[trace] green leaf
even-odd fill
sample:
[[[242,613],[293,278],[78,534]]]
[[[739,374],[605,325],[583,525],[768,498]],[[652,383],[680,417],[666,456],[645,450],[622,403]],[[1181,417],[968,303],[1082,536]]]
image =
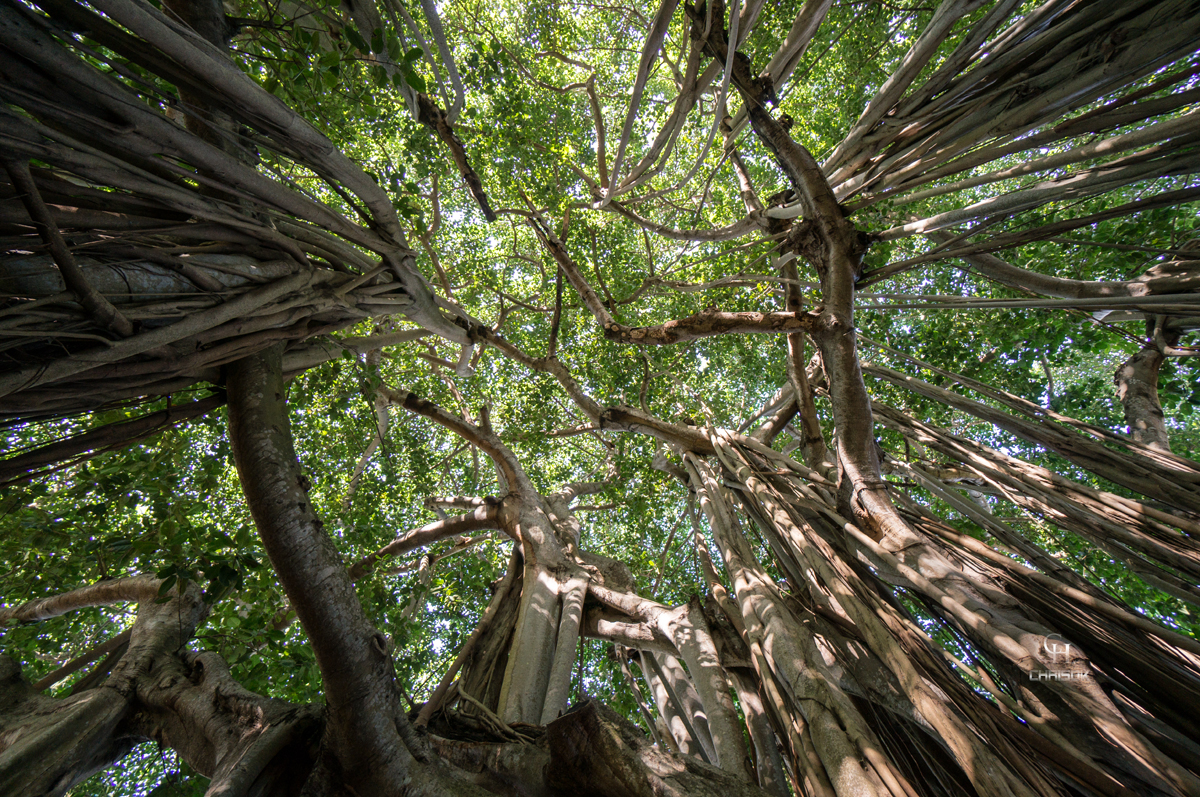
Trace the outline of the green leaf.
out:
[[[367,43],[353,26],[347,25],[343,30],[344,37],[359,51],[365,54],[369,53],[370,49]]]
[[[418,91],[423,93],[427,91],[427,85],[424,79],[413,69],[408,68],[404,70],[404,79],[409,85]]]

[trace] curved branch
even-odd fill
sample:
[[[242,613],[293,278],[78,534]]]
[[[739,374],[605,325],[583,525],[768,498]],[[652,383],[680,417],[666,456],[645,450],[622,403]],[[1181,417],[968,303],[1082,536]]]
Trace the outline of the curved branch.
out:
[[[401,535],[387,545],[360,560],[349,568],[351,579],[357,580],[372,571],[376,563],[382,558],[398,556],[420,547],[426,546],[445,538],[483,529],[499,528],[500,501],[489,497],[484,505],[467,514],[434,522]]]
[[[788,312],[761,313],[757,312],[723,312],[712,309],[681,319],[650,327],[632,327],[616,322],[608,309],[583,276],[577,265],[570,256],[561,240],[540,220],[531,220],[531,224],[539,239],[550,253],[602,327],[606,338],[621,343],[652,345],[666,345],[724,334],[753,333],[783,333],[799,331],[814,331],[817,320],[816,314]]]
[[[161,581],[153,576],[144,575],[100,582],[65,593],[28,602],[15,607],[0,609],[0,627],[13,620],[23,623],[31,623],[53,618],[83,608],[130,601],[141,601],[156,594]]]
[[[437,134],[450,152],[452,159],[459,170],[470,192],[477,202],[487,221],[492,222],[496,221],[497,215],[491,207],[481,179],[471,165],[464,145],[455,132],[446,113],[424,94],[417,95],[419,109],[418,120]]]
[[[1200,289],[1200,261],[1176,260],[1159,264],[1142,276],[1131,280],[1117,281],[1078,280],[1053,276],[1016,266],[992,254],[980,253],[963,255],[962,259],[981,274],[1015,289],[1030,291],[1045,296],[1073,299],[1124,297],[1142,297],[1192,292]],[[941,244],[949,243],[955,237],[950,234],[930,234],[929,238]],[[1194,264],[1192,268],[1186,268],[1189,263]]]
[[[677,656],[678,652],[674,644],[653,623],[639,622],[630,622],[628,617],[608,610],[600,606],[590,605],[585,612],[580,630],[583,636],[603,640],[634,649],[652,651]]]
[[[21,195],[21,199],[37,232],[49,249],[68,289],[73,293],[80,304],[95,320],[97,324],[122,338],[130,337],[134,332],[133,324],[88,282],[33,181],[27,160],[8,161],[5,166],[13,185]]]
[[[621,203],[614,200],[608,204],[618,214],[632,221],[641,227],[669,239],[684,241],[718,241],[731,240],[745,236],[762,227],[761,214],[753,210],[744,218],[723,227],[705,230],[680,230],[653,222],[640,216]]]
[[[484,451],[498,466],[509,486],[525,495],[535,495],[536,491],[516,456],[491,429],[478,426],[448,412],[432,402],[421,398],[411,391],[384,386],[379,390],[390,402],[430,419],[453,432]]]

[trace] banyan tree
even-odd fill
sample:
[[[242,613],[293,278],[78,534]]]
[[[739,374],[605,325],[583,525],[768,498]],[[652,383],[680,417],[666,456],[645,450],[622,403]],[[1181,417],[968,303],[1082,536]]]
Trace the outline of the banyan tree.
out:
[[[7,795],[659,795],[1094,797],[1200,795],[1200,474],[1194,332],[1200,325],[1200,1],[1070,0],[559,2],[0,0],[0,489],[0,793]]]

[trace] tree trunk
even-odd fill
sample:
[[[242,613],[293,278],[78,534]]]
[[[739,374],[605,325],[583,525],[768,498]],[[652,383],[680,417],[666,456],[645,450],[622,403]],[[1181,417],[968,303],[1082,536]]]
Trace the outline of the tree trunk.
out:
[[[1134,440],[1151,448],[1171,453],[1169,436],[1157,389],[1160,368],[1164,359],[1163,353],[1156,345],[1150,344],[1134,354],[1115,371],[1114,379],[1118,398],[1122,404],[1129,433]]]
[[[361,793],[400,795],[419,773],[418,757],[428,761],[429,755],[418,742],[401,707],[386,637],[375,629],[365,616],[347,569],[312,508],[306,489],[308,482],[294,453],[286,407],[286,392],[281,373],[282,346],[278,346],[230,365],[228,379],[230,438],[242,486],[264,546],[294,611],[308,636],[322,674],[328,719],[324,743],[331,759],[323,764],[331,772],[343,772],[347,782]]]
[[[151,740],[175,750],[194,770],[211,779],[210,793],[261,797],[298,795],[313,766],[322,721],[318,710],[252,694],[233,681],[224,662],[216,654],[181,651],[209,608],[195,582],[171,590],[160,603],[160,580],[142,577],[98,584],[22,608],[24,618],[51,617],[78,608],[121,600],[135,600],[139,606],[128,644],[120,647],[61,699],[37,692],[23,677],[14,660],[0,655],[0,791],[14,795],[59,796],[92,774],[121,759],[137,741]]]

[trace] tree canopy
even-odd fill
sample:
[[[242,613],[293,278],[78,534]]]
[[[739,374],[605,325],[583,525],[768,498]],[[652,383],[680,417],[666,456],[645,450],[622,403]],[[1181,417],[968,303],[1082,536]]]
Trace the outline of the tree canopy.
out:
[[[1200,387],[1195,330],[1200,328],[1200,3],[1195,0],[862,1],[531,2],[0,0],[0,507],[0,793],[74,795],[428,794],[1117,795],[1200,794]]]

